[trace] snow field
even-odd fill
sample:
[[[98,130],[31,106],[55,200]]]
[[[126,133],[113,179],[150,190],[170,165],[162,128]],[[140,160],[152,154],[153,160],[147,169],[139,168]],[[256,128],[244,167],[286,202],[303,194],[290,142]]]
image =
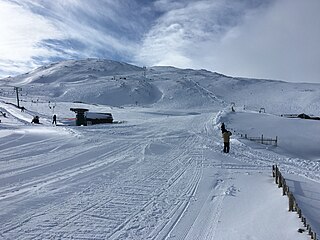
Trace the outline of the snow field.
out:
[[[257,218],[250,206],[260,206],[265,196],[259,191],[250,205],[246,205],[247,197],[252,195],[252,181],[261,186],[261,181],[271,182],[271,170],[269,156],[261,155],[258,163],[251,158],[255,150],[242,149],[241,143],[232,145],[233,153],[227,156],[221,153],[220,136],[215,132],[213,124],[214,114],[183,114],[179,112],[169,115],[135,110],[125,109],[127,122],[122,124],[93,126],[89,127],[53,127],[46,123],[42,126],[26,126],[21,128],[24,133],[11,145],[2,148],[1,155],[5,157],[5,170],[2,174],[1,198],[3,226],[2,235],[8,238],[25,239],[64,238],[119,239],[204,239],[231,239],[236,236],[241,239],[259,234],[267,239],[278,239],[287,235],[289,240],[293,235],[301,236],[292,229],[300,225],[295,221],[275,234],[268,228],[261,227],[272,216],[265,216],[264,223],[259,223],[258,229],[241,236],[244,226],[239,224],[246,211],[252,214],[247,217],[247,221]],[[282,218],[287,215],[286,206],[280,194],[276,197],[273,193],[274,198],[266,197],[271,201],[265,208],[280,200],[274,207],[273,215],[282,207]],[[222,224],[234,221],[234,232],[226,235]],[[229,198],[238,198],[241,211],[234,207],[234,202],[229,203]],[[277,190],[275,186],[264,183],[261,189]],[[223,217],[226,211],[236,219],[232,221]],[[48,134],[43,135],[27,129],[39,129]],[[131,123],[130,114],[139,119],[135,124]],[[19,146],[19,153],[15,148]]]
[[[148,68],[147,77],[142,82],[140,68],[112,62],[91,60],[81,62],[71,61],[42,68],[13,80],[20,84],[28,93],[24,98],[25,112],[3,102],[15,102],[14,96],[0,96],[0,109],[8,113],[8,118],[1,117],[0,132],[0,208],[0,238],[7,239],[228,239],[309,239],[306,233],[296,232],[302,225],[296,214],[287,212],[287,198],[282,196],[271,176],[271,167],[274,163],[279,165],[312,226],[319,232],[319,152],[319,136],[313,132],[318,131],[319,123],[280,118],[278,113],[284,113],[287,109],[299,111],[307,105],[316,115],[319,104],[315,101],[319,88],[314,85],[293,85],[282,82],[272,82],[231,78],[202,70],[186,70],[164,67]],[[74,118],[75,114],[68,109],[72,107],[88,108],[94,112],[111,112],[117,124],[107,124],[84,127],[68,126],[66,119]],[[279,147],[256,144],[239,138],[238,132],[256,135],[279,136]],[[232,137],[230,154],[222,154],[222,141],[219,127],[222,121],[235,132]],[[287,91],[290,98],[298,94],[297,102],[288,102],[282,91]],[[31,120],[34,115],[40,116],[41,125],[31,125]],[[229,102],[236,102],[236,113],[229,113]],[[58,126],[51,126],[52,114],[57,114]],[[269,113],[261,115],[256,112],[262,105]],[[273,91],[275,97],[265,101],[266,95]],[[245,104],[249,110],[239,111]],[[307,93],[305,99],[299,96]],[[314,87],[313,91],[303,91]],[[110,79],[116,77],[117,81]]]

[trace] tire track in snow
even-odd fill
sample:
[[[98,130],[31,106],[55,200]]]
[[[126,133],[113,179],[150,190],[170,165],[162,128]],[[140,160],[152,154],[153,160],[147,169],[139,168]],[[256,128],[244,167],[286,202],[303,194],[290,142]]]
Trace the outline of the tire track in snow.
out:
[[[42,216],[46,216],[50,212],[46,206],[45,210],[42,215],[38,215],[38,217],[31,216],[27,217],[29,216],[22,217],[22,219],[31,219],[27,221],[21,220],[20,220],[15,224],[12,223],[8,225],[6,224],[3,229],[2,233],[8,233],[13,231],[14,232],[19,229],[22,225],[18,223],[20,222],[26,222],[30,223],[35,221],[37,222],[36,218],[42,218]],[[54,209],[49,209],[56,213],[60,211],[61,215],[61,216],[65,216],[62,221],[63,223],[66,218],[69,221],[74,218],[78,215],[93,208],[98,203],[90,204],[90,203],[86,205],[91,207],[86,207],[80,208],[81,210],[80,212],[76,212],[76,214],[71,214],[68,210],[66,211],[67,208],[63,207],[63,205],[58,207],[54,206]],[[119,151],[132,151],[137,148],[136,144],[131,145],[122,147],[121,149],[114,150],[112,154],[119,154]],[[39,239],[43,239],[43,237],[39,234],[32,234],[32,236],[30,239],[38,238]],[[59,226],[59,224],[53,224],[55,223],[49,224],[52,220],[47,220],[44,222],[46,222],[48,226]],[[65,178],[69,178],[70,177],[70,173],[68,173],[65,177]],[[41,229],[43,230],[39,232],[47,232],[45,231],[49,229]],[[95,167],[99,169],[102,166],[96,165]],[[109,153],[104,155],[104,157],[107,157]],[[81,172],[86,171],[82,169],[80,169]],[[62,210],[66,212],[61,213],[61,208]],[[54,181],[61,181],[61,179],[56,180]],[[75,169],[75,171],[79,170],[79,169]],[[48,180],[47,178],[46,181]]]
[[[177,202],[175,207],[166,215],[166,221],[160,224],[161,225],[148,236],[152,239],[167,239],[170,235],[172,231],[180,221],[184,215],[188,208],[191,202],[194,201],[195,194],[198,188],[203,173],[202,164],[198,163],[202,161],[203,154],[199,154],[194,152],[190,154],[193,165],[193,173],[189,176],[189,182],[187,182],[184,195],[188,196],[188,198],[179,197],[181,200]]]
[[[155,209],[153,207],[160,203],[165,202],[166,196],[171,193],[169,191],[175,192],[176,187],[182,187],[177,183],[185,176],[185,172],[190,168],[191,161],[188,153],[190,146],[194,144],[194,141],[189,141],[193,138],[190,137],[186,139],[187,141],[182,142],[176,147],[174,153],[176,150],[179,156],[166,156],[171,162],[165,162],[165,168],[169,167],[171,166],[167,164],[174,164],[170,168],[174,170],[170,177],[167,176],[168,173],[172,172],[172,170],[163,171],[164,169],[156,170],[155,173],[150,176],[148,176],[145,180],[149,181],[160,180],[159,183],[164,182],[166,187],[159,189],[154,193],[153,198],[150,199],[143,208],[142,215],[140,210],[135,214],[130,217],[129,221],[125,221],[125,226],[123,226],[110,236],[108,236],[108,239],[123,239],[124,235],[127,235],[130,230],[135,232],[135,228],[129,229],[135,219],[143,219],[146,225],[148,225],[148,220],[153,221],[157,214],[161,215],[163,219],[163,213],[160,207]],[[176,204],[168,206],[165,209],[167,212],[176,211]],[[180,195],[177,198],[185,199],[188,194],[189,190],[187,190],[187,194],[185,191]],[[188,182],[193,184],[193,180],[188,179]],[[159,223],[155,222],[155,226]],[[163,173],[161,175],[161,170]],[[152,178],[156,177],[156,179]],[[173,210],[171,209],[173,206]],[[164,217],[165,219],[168,217]]]
[[[158,198],[164,197],[164,192],[167,192],[168,187],[161,188],[157,188],[157,186],[162,186],[164,182],[170,185],[170,186],[174,186],[174,184],[167,183],[167,174],[172,174],[172,170],[175,172],[180,169],[181,161],[174,160],[174,155],[178,153],[178,160],[181,153],[179,150],[181,146],[181,144],[179,148],[178,146],[175,151],[178,151],[172,156],[172,160],[173,166],[170,167],[167,162],[163,162],[162,168],[157,168],[151,172],[149,167],[146,170],[147,175],[141,179],[141,177],[132,183],[126,184],[120,184],[121,188],[125,188],[122,186],[127,186],[128,190],[132,188],[132,184],[136,186],[143,184],[144,186],[147,181],[151,192],[146,190],[146,194],[143,194],[136,199],[133,198],[137,196],[131,192],[127,194],[123,194],[123,192],[116,189],[112,192],[117,195],[114,196],[112,201],[109,202],[109,204],[118,205],[120,204],[121,208],[126,207],[122,203],[128,204],[127,198],[130,198],[134,201],[132,207],[136,206],[140,202],[140,207],[136,209],[133,213],[131,211],[127,213],[125,211],[122,224],[117,223],[118,228],[114,230],[110,230],[112,233],[106,237],[109,239],[121,239],[125,238],[124,236],[131,232],[131,234],[135,234],[138,232],[143,230],[148,224],[149,221],[153,222],[154,214],[161,214],[157,208],[155,210],[154,207],[161,202]],[[135,221],[140,218],[144,220],[146,226],[142,224],[137,227]],[[179,179],[181,175],[177,174],[177,179]],[[146,213],[150,214],[150,217],[146,217]],[[148,201],[144,200],[144,198],[150,199]],[[151,167],[154,168],[154,164],[152,163]],[[126,198],[124,201],[122,198],[122,196]],[[133,169],[133,172],[137,170],[138,169]],[[143,195],[143,199],[139,198]]]
[[[54,138],[47,139],[43,140],[39,140],[31,143],[27,143],[21,144],[19,142],[17,147],[11,147],[4,149],[3,148],[0,152],[1,156],[1,162],[5,162],[10,163],[10,161],[14,161],[18,159],[23,159],[30,160],[30,159],[35,157],[38,155],[44,155],[44,159],[46,155],[47,154],[55,149],[57,149],[57,147],[65,145],[66,144],[61,144],[61,138],[56,137]]]
[[[128,151],[128,153],[133,153],[134,152],[134,148],[135,150],[137,146],[133,144],[132,148],[130,150],[128,147],[126,151]],[[87,210],[88,212],[88,209],[92,209],[91,208],[87,208]],[[119,148],[118,151],[120,150]],[[122,150],[124,150],[123,148]],[[54,225],[53,223],[52,225]]]
[[[0,149],[2,149],[1,152],[5,149],[8,148],[6,147],[11,145],[15,146],[17,144],[14,144],[24,138],[25,134],[26,133],[17,132],[16,133],[10,134],[11,135],[4,137],[6,138],[6,142],[5,140],[4,142],[0,144]]]
[[[184,239],[187,240],[199,239],[204,240],[215,240],[215,235],[216,229],[218,225],[221,213],[223,209],[222,205],[226,194],[225,194],[229,186],[227,181],[218,179],[216,185],[213,190],[214,195],[208,194],[208,197],[203,204],[196,218]],[[229,176],[228,175],[223,177],[225,178]]]
[[[0,190],[0,199],[4,199],[10,197],[22,194],[25,194],[30,191],[33,192],[45,186],[55,183],[59,181],[64,181],[68,179],[73,178],[79,174],[83,175],[85,173],[104,166],[106,166],[105,159],[116,155],[120,152],[121,154],[125,151],[127,151],[137,147],[136,145],[130,146],[125,145],[121,148],[113,149],[112,151],[97,155],[94,159],[92,159],[88,162],[80,163],[76,163],[78,159],[82,156],[86,154],[90,154],[91,155],[92,151],[96,151],[99,149],[103,148],[103,146],[95,146],[96,150],[91,149],[93,148],[86,149],[79,152],[74,157],[74,154],[70,154],[68,157],[58,161],[48,163],[38,166],[25,169],[19,174],[15,175],[11,178],[9,177],[2,180],[3,182],[6,181],[10,183],[9,178],[14,183],[18,177],[21,180],[23,175],[27,177],[31,175],[34,176],[28,181],[23,181],[23,185],[13,186],[9,185],[9,188],[5,188]],[[71,165],[63,168],[59,167],[63,162],[71,162],[69,161],[76,162]],[[30,172],[40,173],[39,176],[33,174]],[[54,166],[58,166],[59,168],[54,171]]]
[[[76,192],[66,198],[64,202],[55,201],[37,210],[39,214],[35,215],[29,214],[21,216],[17,221],[5,225],[6,231],[1,233],[5,236],[28,239],[71,238],[112,239],[124,239],[133,238],[138,239],[142,236],[161,236],[165,239],[183,216],[187,208],[194,200],[194,195],[202,178],[202,173],[204,165],[203,160],[203,153],[194,147],[206,146],[210,139],[201,137],[201,133],[193,130],[199,128],[198,123],[191,121],[189,133],[180,138],[172,137],[166,138],[167,134],[159,134],[159,128],[153,131],[146,131],[148,138],[143,139],[143,135],[136,140],[130,138],[130,144],[125,144],[124,150],[120,151],[119,157],[127,156],[129,161],[120,160],[111,166],[97,165],[98,167],[84,174],[80,171],[75,181],[76,186],[84,186],[83,190]],[[147,145],[159,141],[172,146],[165,154],[150,156],[142,152],[140,146]],[[108,174],[114,174],[118,176],[111,178],[113,182],[108,182]],[[85,181],[80,181],[79,177],[85,175]],[[74,177],[64,179],[70,182]],[[61,170],[61,174],[68,172]],[[50,185],[56,185],[58,181]],[[152,231],[155,235],[149,235]],[[93,182],[83,182],[88,180]],[[24,222],[25,218],[29,221]],[[115,152],[119,152],[118,148]]]

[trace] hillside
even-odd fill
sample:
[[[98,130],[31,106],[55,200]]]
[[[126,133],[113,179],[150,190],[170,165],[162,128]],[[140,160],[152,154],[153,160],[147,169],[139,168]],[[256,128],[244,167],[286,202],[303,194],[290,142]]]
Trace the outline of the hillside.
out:
[[[39,97],[45,101],[77,101],[94,104],[102,104],[114,106],[137,105],[146,105],[155,104],[159,107],[175,106],[177,108],[209,108],[213,104],[219,106],[227,106],[233,103],[238,107],[255,110],[265,108],[266,112],[277,114],[304,113],[311,115],[320,115],[320,84],[302,84],[268,80],[233,78],[204,70],[178,69],[171,67],[153,67],[145,69],[127,64],[108,60],[88,59],[80,61],[67,61],[53,64],[39,68],[27,74],[1,80],[8,86],[19,86],[23,88],[22,94],[25,99]]]
[[[204,70],[180,69],[169,67],[149,67],[145,69],[127,64],[106,60],[89,59],[80,61],[67,61],[44,66],[29,73],[0,80],[1,89],[0,98],[0,113],[0,209],[0,239],[171,239],[175,240],[212,239],[230,240],[234,239],[303,240],[310,239],[296,213],[288,212],[288,199],[274,183],[271,173],[272,164],[277,164],[287,181],[312,229],[319,234],[320,168],[320,136],[314,133],[320,132],[320,121],[279,117],[284,113],[305,113],[311,115],[320,115],[320,84],[299,84],[268,80],[235,78]],[[116,123],[87,126],[75,126],[71,124],[75,115],[69,108],[86,108],[93,112],[111,112]],[[224,153],[220,129],[222,121],[232,133],[230,154]],[[252,136],[278,137],[278,145],[264,145],[244,139],[241,134]],[[23,112],[15,106],[16,94],[12,86],[18,86],[22,89],[19,93],[20,105],[26,107]],[[31,124],[31,119],[36,115],[40,117],[40,125]],[[58,124],[52,125],[52,114],[57,114]],[[266,112],[258,113],[262,107]],[[236,112],[230,111],[233,105]]]

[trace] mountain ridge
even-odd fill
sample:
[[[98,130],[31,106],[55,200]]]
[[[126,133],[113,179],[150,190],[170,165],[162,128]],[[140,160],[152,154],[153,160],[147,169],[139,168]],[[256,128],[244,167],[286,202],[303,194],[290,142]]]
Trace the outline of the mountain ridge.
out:
[[[26,95],[42,98],[46,101],[77,101],[115,106],[140,105],[148,106],[156,104],[163,108],[173,104],[177,109],[202,108],[210,109],[213,104],[225,107],[231,104],[241,107],[256,110],[263,108],[272,113],[282,114],[284,109],[288,109],[287,113],[300,113],[304,112],[309,114],[320,115],[320,84],[308,83],[291,83],[275,80],[230,77],[222,74],[206,70],[182,69],[168,66],[140,67],[126,63],[110,60],[89,58],[82,60],[71,60],[54,63],[38,68],[31,72],[14,77],[6,78],[1,80],[4,86],[18,86],[23,88]]]

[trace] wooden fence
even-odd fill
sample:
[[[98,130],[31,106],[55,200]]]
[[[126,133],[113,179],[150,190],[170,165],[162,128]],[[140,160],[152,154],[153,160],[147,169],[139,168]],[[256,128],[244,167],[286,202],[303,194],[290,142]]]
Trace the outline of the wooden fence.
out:
[[[273,145],[277,146],[278,144],[278,139],[277,135],[274,139],[272,138],[266,138],[262,133],[261,137],[250,137],[246,134],[243,134],[238,132],[232,128],[230,128],[231,131],[241,137],[241,138],[256,142],[267,145]]]
[[[306,218],[303,214],[301,209],[298,204],[293,194],[290,190],[288,184],[287,186],[286,181],[285,179],[281,173],[277,165],[273,165],[272,168],[272,174],[275,179],[275,183],[279,186],[278,187],[283,189],[282,194],[288,196],[289,207],[289,211],[296,212],[301,220],[308,233],[311,237],[311,239],[316,240],[317,240],[317,236],[315,231],[313,231],[311,227],[308,223]]]
[[[240,134],[241,137],[245,139],[263,144],[269,145],[273,145],[277,146],[278,142],[278,138],[276,135],[275,139],[271,138],[267,138],[263,136],[265,135],[261,135],[261,137],[248,137],[247,134]]]

